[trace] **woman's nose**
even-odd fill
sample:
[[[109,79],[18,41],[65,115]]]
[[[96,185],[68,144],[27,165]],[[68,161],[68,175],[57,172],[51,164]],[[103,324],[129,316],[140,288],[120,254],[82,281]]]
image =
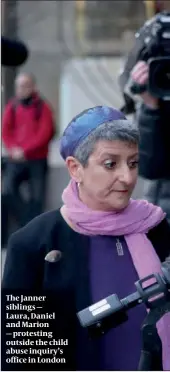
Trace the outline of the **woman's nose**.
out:
[[[127,185],[130,185],[133,181],[133,176],[131,170],[130,171],[129,167],[124,167],[120,170],[119,177],[119,181],[123,182]]]

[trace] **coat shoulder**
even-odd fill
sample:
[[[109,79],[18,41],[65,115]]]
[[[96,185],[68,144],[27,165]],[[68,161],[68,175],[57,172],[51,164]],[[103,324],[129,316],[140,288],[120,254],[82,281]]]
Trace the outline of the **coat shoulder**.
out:
[[[45,254],[47,253],[51,243],[53,232],[54,230],[57,235],[60,230],[59,224],[64,223],[59,210],[44,213],[35,218],[24,227],[13,234],[11,236],[8,243],[6,260],[4,268],[4,272],[2,284],[2,289],[17,289],[22,288],[24,289],[39,288],[43,275]]]
[[[62,217],[59,210],[55,210],[47,212],[46,212],[36,217],[32,220],[26,225],[13,234],[12,235],[9,242],[10,245],[10,242],[23,243],[24,245],[28,245],[31,247],[33,242],[34,242],[34,246],[39,246],[44,243],[43,242],[47,241],[49,236],[51,235],[53,230],[58,228],[57,227],[62,223]]]

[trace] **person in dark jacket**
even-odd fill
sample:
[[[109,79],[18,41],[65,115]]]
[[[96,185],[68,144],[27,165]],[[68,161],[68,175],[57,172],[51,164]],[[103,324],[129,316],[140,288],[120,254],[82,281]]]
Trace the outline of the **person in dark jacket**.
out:
[[[60,143],[60,152],[67,165],[71,179],[62,196],[63,204],[60,210],[48,212],[39,216],[13,235],[9,241],[2,285],[3,293],[19,293],[24,294],[27,290],[36,293],[50,291],[50,300],[45,311],[49,312],[52,307],[56,314],[53,330],[56,337],[67,335],[69,345],[67,370],[137,370],[142,346],[140,329],[147,312],[144,304],[134,308],[129,312],[129,320],[117,328],[112,329],[97,340],[89,338],[85,330],[80,326],[77,316],[77,312],[115,293],[121,298],[135,290],[134,284],[137,280],[155,272],[161,272],[161,262],[170,254],[170,230],[165,214],[161,208],[142,200],[132,200],[131,195],[136,183],[138,171],[138,146],[139,136],[137,126],[124,118],[124,114],[113,108],[102,106],[99,106],[86,110],[72,120],[65,130]],[[168,344],[170,336],[167,325],[170,317],[166,317],[158,326],[163,346],[163,361],[165,369],[170,367]],[[57,364],[52,367],[57,370]],[[59,369],[64,367],[60,364]],[[52,368],[49,363],[48,368]]]
[[[139,174],[146,179],[151,181],[146,181],[145,196],[146,199],[155,204],[160,205],[167,214],[168,221],[170,224],[170,127],[169,123],[170,109],[170,101],[162,101],[150,95],[146,90],[141,96],[143,102],[138,111],[138,121],[140,133],[140,144],[139,149],[140,153]],[[141,85],[146,84],[148,80],[148,64],[143,61],[139,61],[132,70],[131,77],[135,82]]]
[[[54,129],[53,114],[51,109],[47,102],[41,98],[36,89],[36,83],[34,75],[23,73],[16,77],[16,97],[11,100],[6,106],[4,110],[3,117],[2,139],[8,154],[8,160],[4,176],[4,191],[9,203],[10,210],[12,210],[18,222],[20,227],[39,214],[43,212],[43,207],[45,188],[47,165],[48,147],[54,133]],[[29,201],[25,201],[20,190],[20,186],[23,181],[27,181],[29,188]]]

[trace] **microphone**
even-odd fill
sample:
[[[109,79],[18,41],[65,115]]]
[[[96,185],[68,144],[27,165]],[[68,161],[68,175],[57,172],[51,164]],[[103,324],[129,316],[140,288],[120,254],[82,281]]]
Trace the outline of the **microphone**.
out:
[[[147,308],[154,309],[165,306],[166,311],[170,311],[170,257],[169,255],[165,262],[161,265],[162,273],[160,274],[156,273],[148,276],[136,282],[135,284],[137,291],[120,300],[116,294],[113,294],[90,306],[78,312],[77,315],[80,323],[82,327],[87,328],[93,336],[98,336],[103,334],[109,330],[110,328],[114,328],[128,320],[127,311],[132,308],[139,304],[144,303]],[[147,285],[148,280],[152,284]]]
[[[22,42],[14,40],[11,40],[7,38],[2,36],[1,39],[1,62],[2,66],[9,67],[16,67],[20,66],[27,60],[29,53],[27,47]]]

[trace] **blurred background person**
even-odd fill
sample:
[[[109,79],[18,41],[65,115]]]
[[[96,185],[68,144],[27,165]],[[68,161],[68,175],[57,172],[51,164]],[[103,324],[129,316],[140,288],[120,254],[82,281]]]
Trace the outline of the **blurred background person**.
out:
[[[153,180],[153,182],[146,183],[145,191],[144,191],[146,199],[153,203],[160,205],[167,214],[168,221],[170,224],[170,128],[169,124],[170,110],[170,98],[165,102],[158,99],[153,96],[148,92],[145,92],[140,95],[143,101],[138,113],[138,122],[140,130],[140,167],[139,169],[140,175],[149,180]],[[149,68],[147,63],[140,61],[134,68],[131,75],[134,82],[143,85],[148,83],[149,75]],[[170,79],[169,81],[169,92],[170,90]]]
[[[26,223],[31,219],[42,212],[44,203],[47,166],[47,160],[49,143],[54,135],[54,123],[52,110],[46,101],[42,99],[37,90],[35,78],[32,74],[22,73],[16,77],[15,86],[15,96],[4,108],[2,123],[2,140],[7,150],[8,156],[3,178],[3,188],[5,196],[16,219],[20,227]],[[28,200],[24,200],[20,187],[23,181],[27,181],[29,194]]]
[[[122,85],[124,94],[129,94],[129,99],[133,100],[136,113],[136,120],[138,123],[140,131],[140,144],[139,149],[140,153],[139,174],[146,180],[143,193],[144,197],[151,202],[160,205],[167,214],[167,218],[170,224],[170,128],[168,120],[170,113],[170,35],[170,5],[170,1],[162,2],[152,1],[148,3],[148,10],[152,10],[149,15],[155,16],[148,20],[136,35],[136,40],[135,45],[129,54],[119,81],[121,87]],[[153,8],[149,7],[150,3]]]

